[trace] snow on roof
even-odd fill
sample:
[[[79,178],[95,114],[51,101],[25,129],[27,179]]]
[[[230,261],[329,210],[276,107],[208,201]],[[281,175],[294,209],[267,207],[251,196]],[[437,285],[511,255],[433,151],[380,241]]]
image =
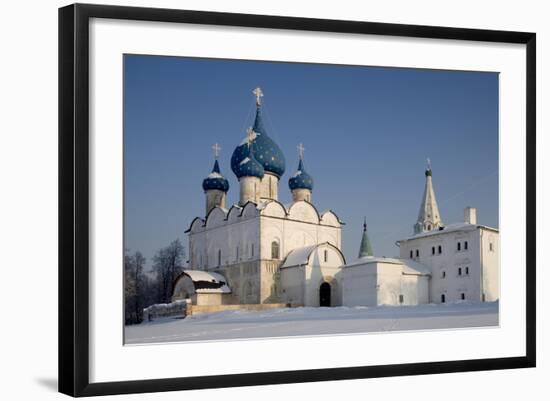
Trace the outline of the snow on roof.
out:
[[[227,280],[221,274],[213,272],[209,272],[200,270],[184,270],[184,273],[189,276],[195,285],[197,293],[231,293],[231,290],[227,284]],[[200,282],[205,283],[210,283],[214,285],[220,285],[216,288],[201,288]]]
[[[246,163],[250,161],[250,158],[249,157],[245,157],[239,164],[240,165],[246,164]]]
[[[220,173],[214,172],[210,173],[207,177],[208,178],[223,178],[223,177]]]
[[[257,209],[259,210],[261,210],[265,209],[265,207],[272,201],[263,201],[265,202],[261,202],[257,205]]]
[[[431,275],[431,271],[428,266],[418,262],[408,259],[399,259],[402,263],[403,267],[403,274],[414,275]]]
[[[353,262],[349,264],[344,266],[345,268],[356,267],[364,265],[371,263],[379,263],[392,264],[397,266],[401,266],[403,270],[403,274],[414,275],[427,275],[431,274],[430,269],[426,266],[420,263],[410,259],[405,259],[382,257],[369,256],[365,256],[357,259]]]
[[[365,256],[357,259],[349,264],[348,264],[344,267],[350,267],[367,264],[370,263],[384,263],[401,265],[402,263],[401,259],[384,257],[369,256]]]
[[[454,223],[445,226],[437,230],[428,231],[419,233],[404,239],[400,241],[414,240],[414,239],[426,237],[443,234],[451,232],[466,231],[471,231],[475,230],[479,228],[498,232],[499,230],[495,228],[483,225],[466,223]]]
[[[315,248],[323,244],[318,244],[300,248],[297,248],[293,250],[288,254],[282,267],[282,268],[303,265],[307,264],[311,253]]]

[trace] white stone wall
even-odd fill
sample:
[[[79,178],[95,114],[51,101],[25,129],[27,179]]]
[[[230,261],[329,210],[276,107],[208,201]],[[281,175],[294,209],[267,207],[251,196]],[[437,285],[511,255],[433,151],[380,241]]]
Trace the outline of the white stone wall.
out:
[[[282,296],[283,302],[291,304],[293,306],[303,306],[305,301],[304,299],[305,289],[305,266],[295,266],[281,269],[281,276]]]
[[[478,226],[471,225],[457,231],[436,231],[431,235],[411,239],[400,242],[400,258],[410,258],[412,250],[413,259],[429,267],[432,273],[429,289],[429,302],[441,303],[443,294],[446,302],[453,302],[462,300],[462,293],[465,300],[474,301],[483,301],[481,281],[483,276],[484,283],[483,287],[487,290],[486,301],[498,299],[498,287],[498,251],[489,252],[489,241],[482,242],[481,238],[491,238],[494,248],[498,248],[498,232]],[[484,267],[483,272],[481,268],[482,258]],[[469,244],[465,250],[465,242]],[[460,242],[460,250],[457,248]],[[435,254],[431,249],[435,248]],[[418,249],[419,255],[415,254]],[[438,251],[441,246],[441,253]]]
[[[377,279],[377,305],[399,305],[399,295],[406,295],[408,299],[411,294],[402,294],[402,266],[395,264],[376,263]]]
[[[483,294],[486,301],[494,301],[500,299],[500,238],[498,234],[488,230],[481,230],[480,234],[481,260],[482,266],[481,283],[482,281],[481,292],[483,298]]]
[[[378,305],[377,292],[377,267],[375,263],[369,263],[369,264],[349,266],[343,268],[343,305],[348,306],[374,306]]]
[[[403,274],[403,266],[399,264],[379,262],[378,261],[344,267],[343,272],[344,293],[343,300],[343,305],[348,306],[406,305],[414,305],[428,303],[428,294],[429,276],[412,274]]]
[[[192,231],[189,236],[190,264],[191,269],[205,270],[217,268],[221,266],[233,264],[243,261],[259,260],[259,218],[243,216],[230,224],[225,220],[225,214],[217,212],[222,209],[214,209],[209,216],[206,227],[194,232]],[[220,264],[218,264],[218,256],[221,252]],[[255,207],[252,203],[249,207]]]
[[[401,292],[404,298],[402,305],[413,305],[424,304],[429,303],[429,291],[430,277],[426,276],[410,275],[403,275],[401,280],[401,285],[402,287]]]

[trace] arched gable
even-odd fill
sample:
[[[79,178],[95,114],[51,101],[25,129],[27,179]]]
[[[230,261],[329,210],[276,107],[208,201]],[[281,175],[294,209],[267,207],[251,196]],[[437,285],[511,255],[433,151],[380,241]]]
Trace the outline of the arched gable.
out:
[[[214,207],[208,214],[206,218],[206,227],[209,228],[220,226],[224,224],[225,222],[226,214],[226,210],[219,207]]]
[[[322,225],[326,225],[336,227],[341,227],[341,223],[338,217],[332,210],[329,210],[322,213],[320,222]]]
[[[276,200],[269,200],[265,205],[260,212],[262,216],[267,216],[285,218],[287,214],[286,210],[283,204]]]
[[[288,212],[288,218],[291,220],[295,220],[319,224],[320,219],[319,214],[316,208],[310,203],[306,201],[297,201],[290,205]]]
[[[237,222],[240,217],[242,212],[242,208],[240,206],[234,205],[230,208],[230,209],[227,215],[227,220],[229,224],[232,223]]]
[[[320,244],[312,250],[308,258],[309,263],[313,257],[320,259],[318,260],[323,260],[324,256],[323,254],[325,249],[329,249],[330,253],[334,255],[336,259],[336,264],[333,259],[332,263],[340,266],[344,266],[346,264],[344,256],[340,249],[330,243],[326,242]],[[329,254],[329,258],[332,259],[332,258]]]
[[[255,203],[248,201],[243,207],[241,214],[242,217],[248,218],[255,217],[259,215],[259,212]]]
[[[185,233],[194,232],[192,233],[197,232],[202,230],[205,224],[205,222],[202,218],[198,217],[195,217],[191,223],[189,227],[185,232]]]
[[[289,267],[308,264],[310,263],[310,259],[317,251],[322,249],[326,247],[335,253],[341,262],[341,266],[345,265],[345,258],[343,254],[340,249],[333,245],[327,242],[295,249],[288,254],[282,266],[283,267]]]

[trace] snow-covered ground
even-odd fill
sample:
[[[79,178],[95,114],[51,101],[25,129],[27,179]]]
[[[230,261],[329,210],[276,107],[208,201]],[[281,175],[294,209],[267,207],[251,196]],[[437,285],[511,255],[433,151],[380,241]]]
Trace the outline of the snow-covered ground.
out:
[[[319,308],[289,308],[260,311],[229,311],[191,316],[186,318],[165,318],[150,322],[125,327],[125,339],[127,344],[198,341],[267,337],[298,336],[409,330],[418,330],[494,326],[498,326],[498,302],[488,303],[470,303],[464,302],[453,304],[432,304],[415,306],[345,307]]]

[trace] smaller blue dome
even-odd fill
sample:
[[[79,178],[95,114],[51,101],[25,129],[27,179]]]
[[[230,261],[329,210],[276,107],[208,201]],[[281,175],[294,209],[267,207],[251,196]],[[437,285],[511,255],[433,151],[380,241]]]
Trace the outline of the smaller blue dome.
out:
[[[223,176],[220,171],[218,160],[215,160],[214,166],[211,173],[203,180],[202,186],[204,191],[216,189],[217,190],[222,190],[223,192],[227,192],[229,188],[229,184],[227,180]]]
[[[254,142],[246,145],[247,149],[247,156],[244,158],[237,164],[233,166],[233,170],[239,180],[242,177],[254,177],[263,178],[265,171],[261,163],[259,163],[255,157],[254,152]]]
[[[304,168],[302,160],[300,158],[298,169],[294,175],[289,179],[289,186],[291,190],[298,189],[304,189],[313,190],[313,180],[312,176],[307,173]]]

